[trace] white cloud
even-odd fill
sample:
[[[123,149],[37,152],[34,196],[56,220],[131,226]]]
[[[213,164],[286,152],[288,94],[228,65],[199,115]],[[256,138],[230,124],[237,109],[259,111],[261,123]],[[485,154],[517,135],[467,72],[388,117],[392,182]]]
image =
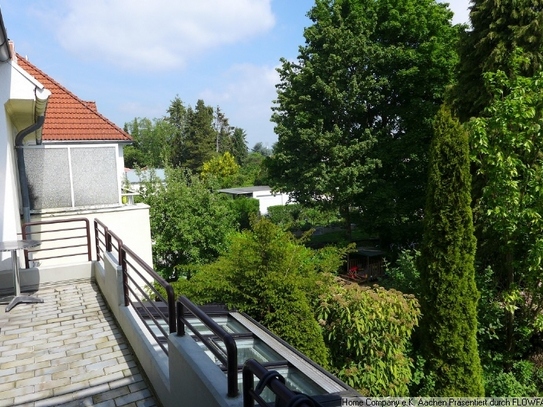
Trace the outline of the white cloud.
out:
[[[71,52],[90,59],[102,59],[135,70],[167,70],[184,66],[190,57],[222,45],[235,43],[267,31],[276,23],[271,8],[271,0],[152,0],[94,0],[92,1],[69,1],[65,3],[68,9],[64,16],[56,18],[57,35],[62,46]]]
[[[271,146],[277,138],[273,132],[273,125],[270,121],[272,102],[277,97],[275,85],[279,82],[279,75],[275,67],[263,66],[258,66],[250,64],[238,64],[229,69],[220,80],[225,86],[217,85],[212,89],[206,89],[199,94],[199,98],[203,99],[208,105],[214,106],[219,105],[230,121],[231,125],[243,128],[247,132],[249,145],[261,141]]]
[[[166,109],[165,107],[151,102],[145,103],[145,104],[137,102],[123,102],[118,105],[118,110],[122,115],[126,117],[137,118],[146,117],[151,119],[163,117],[165,115]]]

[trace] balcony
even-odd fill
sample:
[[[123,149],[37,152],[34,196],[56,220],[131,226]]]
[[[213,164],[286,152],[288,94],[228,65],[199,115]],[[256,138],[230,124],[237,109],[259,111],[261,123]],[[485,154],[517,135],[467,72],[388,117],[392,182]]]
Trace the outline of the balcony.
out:
[[[4,313],[4,306],[0,306],[0,406],[69,406],[73,405],[84,406],[126,405],[157,406],[156,400],[141,370],[126,338],[118,328],[112,315],[103,299],[95,282],[85,278],[41,285],[36,295],[44,299],[44,303],[35,305],[18,305],[8,313]]]
[[[86,218],[62,222],[48,221],[25,225],[23,235],[43,242],[39,247],[25,252],[24,267],[21,271],[22,288],[45,300],[43,304],[19,305],[7,313],[0,313],[1,358],[0,363],[0,406],[15,405],[43,406],[64,405],[210,406],[288,405],[295,401],[297,406],[340,406],[343,398],[359,396],[356,392],[318,366],[246,315],[220,307],[196,307],[186,298],[175,299],[170,286],[111,230],[97,218],[91,226]],[[9,288],[5,278],[0,280],[0,288]]]

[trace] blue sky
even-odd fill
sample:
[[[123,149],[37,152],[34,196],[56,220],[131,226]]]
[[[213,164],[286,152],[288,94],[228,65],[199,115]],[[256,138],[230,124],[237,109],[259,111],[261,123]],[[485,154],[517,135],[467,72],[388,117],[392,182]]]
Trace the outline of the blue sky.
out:
[[[270,118],[278,75],[275,70],[281,57],[295,60],[299,45],[304,44],[303,29],[311,22],[305,17],[315,0],[83,0],[4,0],[0,5],[8,36],[15,44],[16,51],[82,99],[96,102],[100,112],[121,127],[136,117],[158,118],[164,116],[171,101],[178,95],[186,105],[194,106],[199,98],[214,107],[219,106],[229,119],[231,125],[244,128],[250,149],[259,141],[270,148],[277,139]],[[454,22],[467,22],[469,0],[453,0],[448,2],[455,13]]]

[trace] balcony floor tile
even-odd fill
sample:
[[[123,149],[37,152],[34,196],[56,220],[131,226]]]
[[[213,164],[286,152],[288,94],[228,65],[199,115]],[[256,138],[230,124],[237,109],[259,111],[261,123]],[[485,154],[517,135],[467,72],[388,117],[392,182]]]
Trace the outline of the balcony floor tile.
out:
[[[151,387],[142,374],[142,369],[137,365],[126,340],[117,327],[96,285],[88,280],[73,280],[55,284],[42,285],[34,295],[44,299],[44,304],[19,304],[6,314],[4,305],[0,305],[0,351],[0,371],[2,375],[2,390],[0,394],[0,406],[26,406],[30,407],[47,406],[108,405],[118,406],[131,404],[151,407],[159,405],[153,395]],[[112,357],[104,357],[104,352],[109,353]],[[131,384],[127,386],[127,377]]]

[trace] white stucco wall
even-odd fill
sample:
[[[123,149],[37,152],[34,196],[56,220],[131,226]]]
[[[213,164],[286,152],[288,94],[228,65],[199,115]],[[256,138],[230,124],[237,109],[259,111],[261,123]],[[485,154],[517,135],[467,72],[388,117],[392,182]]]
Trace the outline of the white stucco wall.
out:
[[[126,205],[108,208],[88,210],[77,210],[43,214],[37,215],[32,215],[31,222],[58,220],[63,219],[86,218],[89,220],[91,231],[91,241],[92,259],[96,259],[94,227],[94,219],[96,218],[103,223],[122,240],[124,244],[130,248],[148,264],[152,266],[152,250],[149,213],[149,206],[144,204],[139,204],[135,205]],[[67,257],[66,260],[58,259],[44,260],[41,265],[56,264],[73,261]],[[36,234],[31,237],[40,240],[40,235]],[[47,243],[45,243],[39,248],[46,248]],[[67,235],[74,232],[63,232]],[[52,248],[55,243],[49,243]],[[54,237],[60,237],[59,233]],[[57,256],[60,252],[55,253]]]
[[[15,240],[20,229],[19,198],[19,185],[17,177],[16,156],[14,147],[15,137],[19,131],[32,124],[34,109],[35,89],[43,88],[43,86],[12,62],[0,63],[0,101],[4,108],[0,115],[0,241]],[[0,254],[0,270],[11,269],[10,252]]]
[[[272,206],[285,205],[287,204],[289,199],[289,195],[280,193],[274,194],[269,190],[264,190],[262,191],[258,191],[253,193],[253,198],[258,199],[259,203],[259,208],[261,215],[266,215],[268,212],[268,207]]]

